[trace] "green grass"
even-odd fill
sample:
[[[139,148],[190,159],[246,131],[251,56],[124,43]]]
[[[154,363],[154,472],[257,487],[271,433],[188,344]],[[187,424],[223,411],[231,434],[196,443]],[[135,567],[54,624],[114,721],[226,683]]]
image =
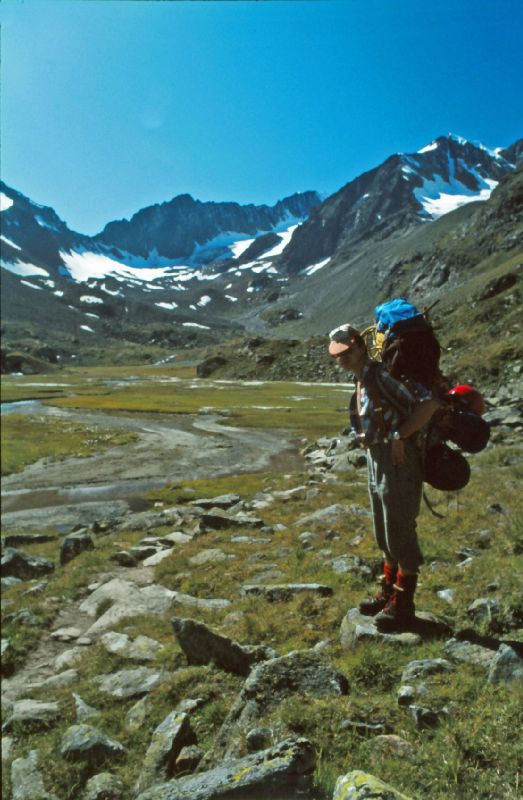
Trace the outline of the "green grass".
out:
[[[36,418],[20,414],[10,414],[3,417],[2,424],[1,455],[1,471],[3,476],[23,470],[25,466],[33,463],[41,458],[52,460],[64,458],[68,456],[86,457],[110,447],[126,444],[136,439],[136,435],[128,432],[110,433],[77,423],[49,418]]]

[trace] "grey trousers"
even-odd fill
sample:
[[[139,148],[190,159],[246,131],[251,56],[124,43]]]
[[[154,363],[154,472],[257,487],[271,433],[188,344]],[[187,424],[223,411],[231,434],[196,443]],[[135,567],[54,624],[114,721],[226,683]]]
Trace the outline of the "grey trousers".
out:
[[[400,466],[392,465],[391,444],[386,442],[373,445],[367,450],[368,484],[376,543],[390,562],[401,565],[407,572],[417,572],[424,559],[418,541],[416,520],[419,513],[422,493],[422,477],[420,456],[417,448],[411,441],[405,440],[406,462]]]

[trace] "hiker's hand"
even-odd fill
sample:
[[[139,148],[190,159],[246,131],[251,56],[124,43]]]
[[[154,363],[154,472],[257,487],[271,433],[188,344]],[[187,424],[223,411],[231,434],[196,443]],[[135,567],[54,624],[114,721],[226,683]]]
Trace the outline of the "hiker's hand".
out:
[[[399,466],[405,463],[406,458],[405,453],[405,446],[404,441],[400,439],[401,440],[393,440],[391,443],[391,449],[392,461],[394,466]]]

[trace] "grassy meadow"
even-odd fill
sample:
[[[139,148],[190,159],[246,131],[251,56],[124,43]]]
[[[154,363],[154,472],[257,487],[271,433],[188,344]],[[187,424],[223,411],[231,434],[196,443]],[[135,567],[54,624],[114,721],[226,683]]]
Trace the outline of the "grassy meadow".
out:
[[[416,800],[517,800],[523,792],[523,744],[516,732],[523,730],[523,694],[521,685],[489,685],[482,669],[467,664],[435,678],[426,704],[449,710],[446,719],[434,729],[418,730],[408,710],[397,705],[401,671],[413,659],[442,657],[442,641],[425,641],[414,647],[361,643],[349,653],[339,644],[339,628],[345,612],[375,588],[359,576],[339,574],[332,569],[332,560],[351,553],[378,564],[369,517],[352,515],[340,523],[298,527],[297,518],[337,502],[367,507],[366,473],[351,468],[321,483],[304,469],[296,472],[260,472],[172,484],[149,495],[157,508],[234,491],[248,502],[258,493],[304,487],[287,499],[276,496],[273,504],[259,513],[267,526],[285,525],[271,534],[271,545],[232,540],[232,536],[264,536],[246,529],[212,531],[180,547],[155,568],[155,581],[171,589],[206,598],[219,597],[233,601],[230,609],[212,612],[180,607],[161,619],[142,616],[123,620],[113,628],[134,637],[142,633],[164,644],[152,665],[172,671],[168,680],[152,691],[143,707],[143,721],[132,729],[124,720],[137,700],[121,700],[100,694],[91,680],[97,675],[134,666],[128,661],[107,653],[100,643],[84,648],[74,687],[54,691],[30,689],[25,696],[60,702],[60,720],[48,728],[20,726],[13,731],[13,758],[37,748],[46,789],[62,800],[78,798],[87,776],[82,767],[63,760],[59,755],[61,736],[76,720],[73,690],[99,712],[90,722],[127,747],[126,755],[106,767],[120,777],[130,793],[154,729],[182,698],[201,697],[204,703],[191,717],[200,747],[209,748],[243,681],[212,666],[189,668],[172,632],[170,617],[190,615],[244,644],[268,643],[282,654],[327,642],[325,654],[347,677],[351,690],[346,697],[315,700],[292,697],[263,723],[309,737],[318,747],[315,798],[329,800],[338,776],[356,768],[369,771]],[[443,519],[437,519],[423,506],[418,525],[426,560],[417,597],[418,608],[443,616],[456,630],[472,626],[466,609],[478,597],[492,597],[500,602],[500,616],[475,626],[478,632],[504,638],[522,638],[523,604],[523,510],[520,494],[523,466],[520,447],[498,444],[471,458],[472,480],[459,497],[428,491]],[[346,426],[347,387],[280,383],[237,386],[228,382],[198,381],[172,367],[137,369],[96,369],[60,373],[60,395],[31,394],[53,388],[30,385],[34,379],[8,377],[2,399],[38,397],[56,406],[123,413],[193,413],[210,408],[224,413],[224,424],[285,429],[310,442],[321,435],[336,435]],[[3,669],[20,669],[65,603],[80,602],[97,576],[114,568],[108,557],[120,547],[138,543],[145,531],[95,536],[96,550],[83,553],[63,568],[58,563],[59,539],[21,548],[54,561],[57,567],[41,592],[27,594],[26,582],[3,592],[2,635],[14,648]],[[78,424],[68,452],[59,447],[70,436],[52,421],[47,438],[35,434],[38,418],[2,419],[8,469],[18,469],[33,458],[59,458],[86,448],[106,446]],[[283,573],[276,582],[321,582],[333,587],[333,597],[321,598],[304,594],[281,604],[239,595],[242,584],[256,582],[258,574],[275,567]],[[379,756],[371,739],[342,724],[346,719],[379,724],[412,743],[412,754],[401,759]],[[231,558],[193,568],[190,558],[206,548],[219,548]],[[466,568],[458,567],[463,547],[476,548],[478,555]],[[13,618],[23,608],[35,614],[39,624],[22,625]],[[318,537],[309,550],[297,538],[302,530],[312,530]],[[9,769],[3,769],[2,797],[10,798]],[[454,590],[451,605],[436,593],[445,587]],[[146,535],[163,535],[173,528],[159,527]],[[28,452],[24,439],[36,440],[35,451]]]

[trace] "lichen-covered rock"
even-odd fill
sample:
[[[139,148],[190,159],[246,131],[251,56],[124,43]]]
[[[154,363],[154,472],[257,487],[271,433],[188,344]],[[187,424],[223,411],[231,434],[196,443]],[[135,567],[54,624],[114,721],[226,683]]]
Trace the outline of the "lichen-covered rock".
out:
[[[174,775],[176,760],[183,747],[194,744],[196,740],[190,725],[188,714],[172,711],[154,731],[149,747],[145,755],[141,772],[136,787],[136,793],[142,792],[149,787],[165,781]]]
[[[34,689],[55,690],[65,688],[77,682],[78,680],[78,672],[73,669],[68,669],[56,675],[53,675],[43,681],[28,685],[27,688]]]
[[[61,713],[57,702],[46,702],[29,699],[22,699],[14,702],[12,707],[11,714],[2,726],[2,730],[6,732],[12,729],[14,725],[18,726],[28,724],[32,726],[40,723],[46,726],[50,725],[56,721]]]
[[[255,584],[242,586],[240,592],[241,596],[262,596],[270,602],[286,601],[292,599],[296,594],[307,593],[311,593],[323,597],[331,596],[333,593],[333,589],[325,585],[313,583],[305,584],[289,584],[271,585]]]
[[[407,664],[402,674],[401,679],[401,684],[409,684],[419,680],[423,680],[433,675],[452,672],[455,668],[448,660],[437,658],[435,659],[425,659],[412,661]]]
[[[77,694],[73,692],[73,697],[75,701],[76,718],[79,723],[84,722],[100,713],[97,709],[85,703],[81,697]]]
[[[182,748],[178,757],[176,760],[175,769],[176,773],[189,773],[194,771],[200,762],[204,754],[204,751],[196,745],[189,745]]]
[[[160,585],[154,584],[140,588],[135,583],[118,579],[113,579],[95,589],[90,597],[81,604],[80,610],[92,616],[96,616],[101,605],[109,600],[114,604],[94,622],[86,632],[88,636],[101,633],[111,628],[124,618],[145,614],[150,614],[156,616],[162,616],[172,605],[175,592]]]
[[[319,697],[340,696],[348,693],[348,682],[344,675],[329,663],[321,654],[309,650],[292,652],[285,656],[264,662],[253,668],[222,726],[217,734],[213,748],[206,755],[204,759],[205,767],[214,766],[225,757],[236,757],[243,752],[245,734],[251,729],[258,726],[264,715],[280,705],[285,699],[294,695]]]
[[[334,791],[333,800],[376,800],[409,800],[409,798],[374,776],[356,769],[352,772],[340,777],[337,782]]]
[[[467,663],[474,664],[488,671],[496,655],[496,651],[468,641],[463,641],[453,638],[445,643],[443,651],[446,656],[456,662]]]
[[[27,756],[15,759],[11,766],[11,776],[12,796],[13,800],[57,800],[56,796],[47,792],[44,785],[43,778],[38,769],[38,750],[31,750]]]
[[[4,577],[14,577],[23,580],[29,580],[52,572],[55,568],[54,563],[46,559],[40,558],[23,552],[13,548],[8,547],[5,550],[1,560],[1,575]]]
[[[67,729],[62,738],[61,747],[61,754],[68,760],[85,762],[91,766],[99,764],[110,758],[116,757],[125,753],[125,747],[115,740],[111,739],[98,729],[86,724],[77,724]]]
[[[372,756],[380,758],[395,758],[402,759],[410,756],[414,754],[415,750],[412,744],[396,734],[383,734],[375,737],[366,742],[365,746]]]
[[[261,751],[241,759],[226,762],[212,770],[172,781],[152,788],[139,795],[137,800],[216,800],[225,796],[260,797],[276,797],[282,793],[291,794],[296,787],[309,785],[315,764],[315,752],[312,744],[307,739],[288,739],[267,750]]]
[[[415,646],[421,642],[421,638],[418,634],[409,631],[387,634],[379,632],[374,617],[363,615],[358,608],[351,608],[347,612],[342,621],[340,628],[340,643],[345,650],[352,650],[360,641],[374,641],[386,644],[398,644],[408,646]]]
[[[203,498],[189,501],[188,506],[195,506],[199,508],[216,508],[227,509],[237,504],[241,499],[239,494],[228,493],[212,498]]]
[[[62,566],[68,563],[81,553],[87,550],[93,550],[95,546],[91,536],[86,532],[77,532],[66,536],[63,540],[60,551],[60,563]]]
[[[499,602],[492,598],[478,598],[470,604],[467,610],[467,614],[476,624],[480,624],[482,622],[490,622],[498,617],[501,610]]]
[[[448,716],[448,713],[446,709],[438,709],[438,710],[414,704],[410,704],[409,709],[416,726],[419,730],[436,728],[439,725],[440,721]]]
[[[101,636],[101,642],[109,653],[114,654],[127,659],[138,661],[150,661],[154,659],[163,646],[155,640],[143,635],[139,635],[136,639],[132,640],[125,634],[110,631]]]
[[[191,619],[173,618],[172,623],[176,637],[190,664],[201,665],[213,662],[221,668],[231,673],[246,676],[254,663],[276,657],[278,654],[273,649],[263,645],[250,647],[243,646],[232,640],[212,630],[202,623]]]
[[[87,781],[84,794],[81,800],[121,800],[124,796],[125,787],[120,779],[115,775],[109,772],[103,772],[93,776]]]
[[[167,672],[144,667],[140,667],[132,670],[122,670],[118,672],[100,675],[94,678],[93,682],[98,684],[100,691],[109,694],[114,697],[123,698],[139,697],[148,693],[167,677]]]
[[[142,727],[149,709],[149,699],[146,695],[136,702],[128,711],[125,718],[125,727],[130,731],[137,731]]]
[[[518,681],[523,681],[523,660],[513,648],[506,644],[502,644],[493,660],[489,670],[488,683],[494,683]]]

